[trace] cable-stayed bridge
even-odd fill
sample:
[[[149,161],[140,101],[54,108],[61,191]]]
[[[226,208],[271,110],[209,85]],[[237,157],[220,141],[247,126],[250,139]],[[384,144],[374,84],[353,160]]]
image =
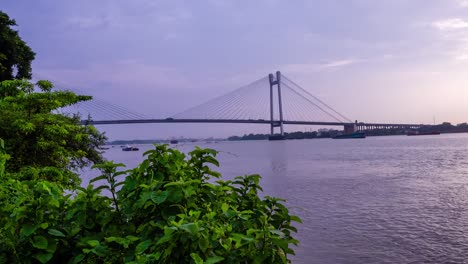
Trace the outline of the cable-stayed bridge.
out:
[[[275,75],[271,74],[226,94],[212,99],[202,104],[165,118],[152,118],[143,114],[135,113],[124,108],[99,99],[94,99],[90,101],[83,102],[65,110],[69,112],[79,112],[83,117],[90,116],[87,120],[82,120],[82,124],[102,125],[115,124],[168,123],[222,123],[245,124],[262,124],[269,125],[271,135],[275,135],[275,128],[280,128],[278,133],[281,137],[284,132],[284,125],[307,125],[330,126],[342,126],[347,133],[377,128],[386,129],[392,128],[415,129],[424,125],[420,124],[394,124],[354,122],[285,76],[278,71]]]

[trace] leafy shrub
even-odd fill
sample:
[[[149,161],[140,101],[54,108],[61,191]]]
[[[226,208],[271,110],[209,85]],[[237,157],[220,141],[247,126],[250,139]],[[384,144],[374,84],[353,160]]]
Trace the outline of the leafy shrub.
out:
[[[136,168],[123,172],[117,170],[124,165],[107,162],[94,166],[102,170],[102,175],[91,180],[107,182],[96,188],[91,184],[86,188],[77,187],[73,194],[66,193],[60,184],[42,178],[25,180],[16,174],[0,174],[0,263],[198,263],[288,263],[288,254],[294,253],[289,245],[299,243],[290,235],[297,230],[291,225],[292,221],[301,222],[298,217],[290,215],[282,200],[271,197],[260,198],[257,193],[262,190],[259,185],[260,175],[251,175],[226,181],[219,180],[220,174],[212,170],[209,166],[218,166],[215,150],[195,148],[188,157],[176,150],[160,145],[145,153],[146,159]],[[100,194],[105,188],[110,195]],[[0,166],[5,158],[0,155]],[[118,177],[125,177],[124,181],[118,181]]]

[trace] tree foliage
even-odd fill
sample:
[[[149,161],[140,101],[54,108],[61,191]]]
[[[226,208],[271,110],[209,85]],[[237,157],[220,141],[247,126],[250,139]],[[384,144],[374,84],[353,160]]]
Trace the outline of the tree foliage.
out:
[[[66,186],[75,186],[79,185],[80,180],[75,170],[103,160],[97,146],[104,144],[105,137],[93,127],[80,125],[80,116],[70,116],[59,113],[58,109],[75,104],[82,101],[88,100],[92,97],[76,95],[72,92],[64,91],[53,91],[53,85],[48,81],[42,80],[34,84],[25,80],[8,80],[0,83],[0,138],[5,139],[5,147],[12,161],[6,164],[6,172],[18,172],[23,169],[22,177],[37,178],[46,178],[51,181],[56,181]],[[35,93],[36,87],[39,91]]]
[[[0,263],[200,263],[288,263],[288,254],[294,253],[289,245],[298,243],[290,234],[297,230],[291,225],[292,221],[301,221],[298,217],[290,215],[281,199],[270,197],[260,198],[258,192],[262,189],[259,185],[260,175],[251,175],[226,181],[220,180],[220,175],[209,167],[218,166],[214,150],[197,148],[186,157],[183,153],[160,145],[145,153],[146,159],[136,168],[126,171],[118,171],[122,165],[108,162],[95,166],[102,171],[102,175],[95,178],[92,182],[102,182],[97,188],[91,184],[86,188],[77,188],[75,195],[67,194],[59,184],[45,180],[18,180],[22,177],[0,176]],[[109,195],[100,194],[105,189]]]
[[[19,36],[18,32],[11,27],[17,26],[15,20],[9,18],[7,14],[1,11],[0,12],[0,81],[15,79],[31,78],[31,64],[35,57],[35,53],[31,49]]]

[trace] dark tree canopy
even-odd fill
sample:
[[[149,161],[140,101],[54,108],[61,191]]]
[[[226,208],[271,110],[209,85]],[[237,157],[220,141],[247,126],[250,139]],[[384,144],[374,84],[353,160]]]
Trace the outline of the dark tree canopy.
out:
[[[12,19],[4,12],[0,11],[0,81],[15,79],[24,79],[22,78],[30,79],[32,75],[31,64],[35,57],[35,53],[32,50],[19,36],[18,31],[14,30],[12,27],[16,26],[16,21]]]
[[[90,100],[92,97],[77,95],[68,91],[52,91],[53,85],[49,81],[41,80],[34,84],[25,80],[7,80],[0,83],[0,138],[5,141],[5,148],[10,156],[10,161],[6,167],[6,172],[17,172],[26,168],[56,168],[63,176],[53,180],[67,186],[78,185],[80,180],[75,171],[90,164],[103,161],[98,147],[103,144],[106,138],[93,127],[80,125],[80,116],[71,116],[58,113],[60,108],[72,105],[82,101]],[[33,174],[41,174],[41,172],[32,170]]]

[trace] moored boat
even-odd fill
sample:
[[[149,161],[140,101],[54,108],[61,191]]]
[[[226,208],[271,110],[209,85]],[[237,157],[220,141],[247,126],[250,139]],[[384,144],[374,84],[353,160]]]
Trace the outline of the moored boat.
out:
[[[128,146],[123,147],[122,150],[123,151],[138,151],[139,149],[139,148],[127,145]]]
[[[333,137],[333,139],[353,139],[362,138],[366,138],[366,136],[365,132],[357,132],[353,133],[345,134],[338,135]]]
[[[440,135],[441,133],[437,131],[420,132],[418,131],[411,131],[407,133],[407,136],[412,136],[429,135]]]

